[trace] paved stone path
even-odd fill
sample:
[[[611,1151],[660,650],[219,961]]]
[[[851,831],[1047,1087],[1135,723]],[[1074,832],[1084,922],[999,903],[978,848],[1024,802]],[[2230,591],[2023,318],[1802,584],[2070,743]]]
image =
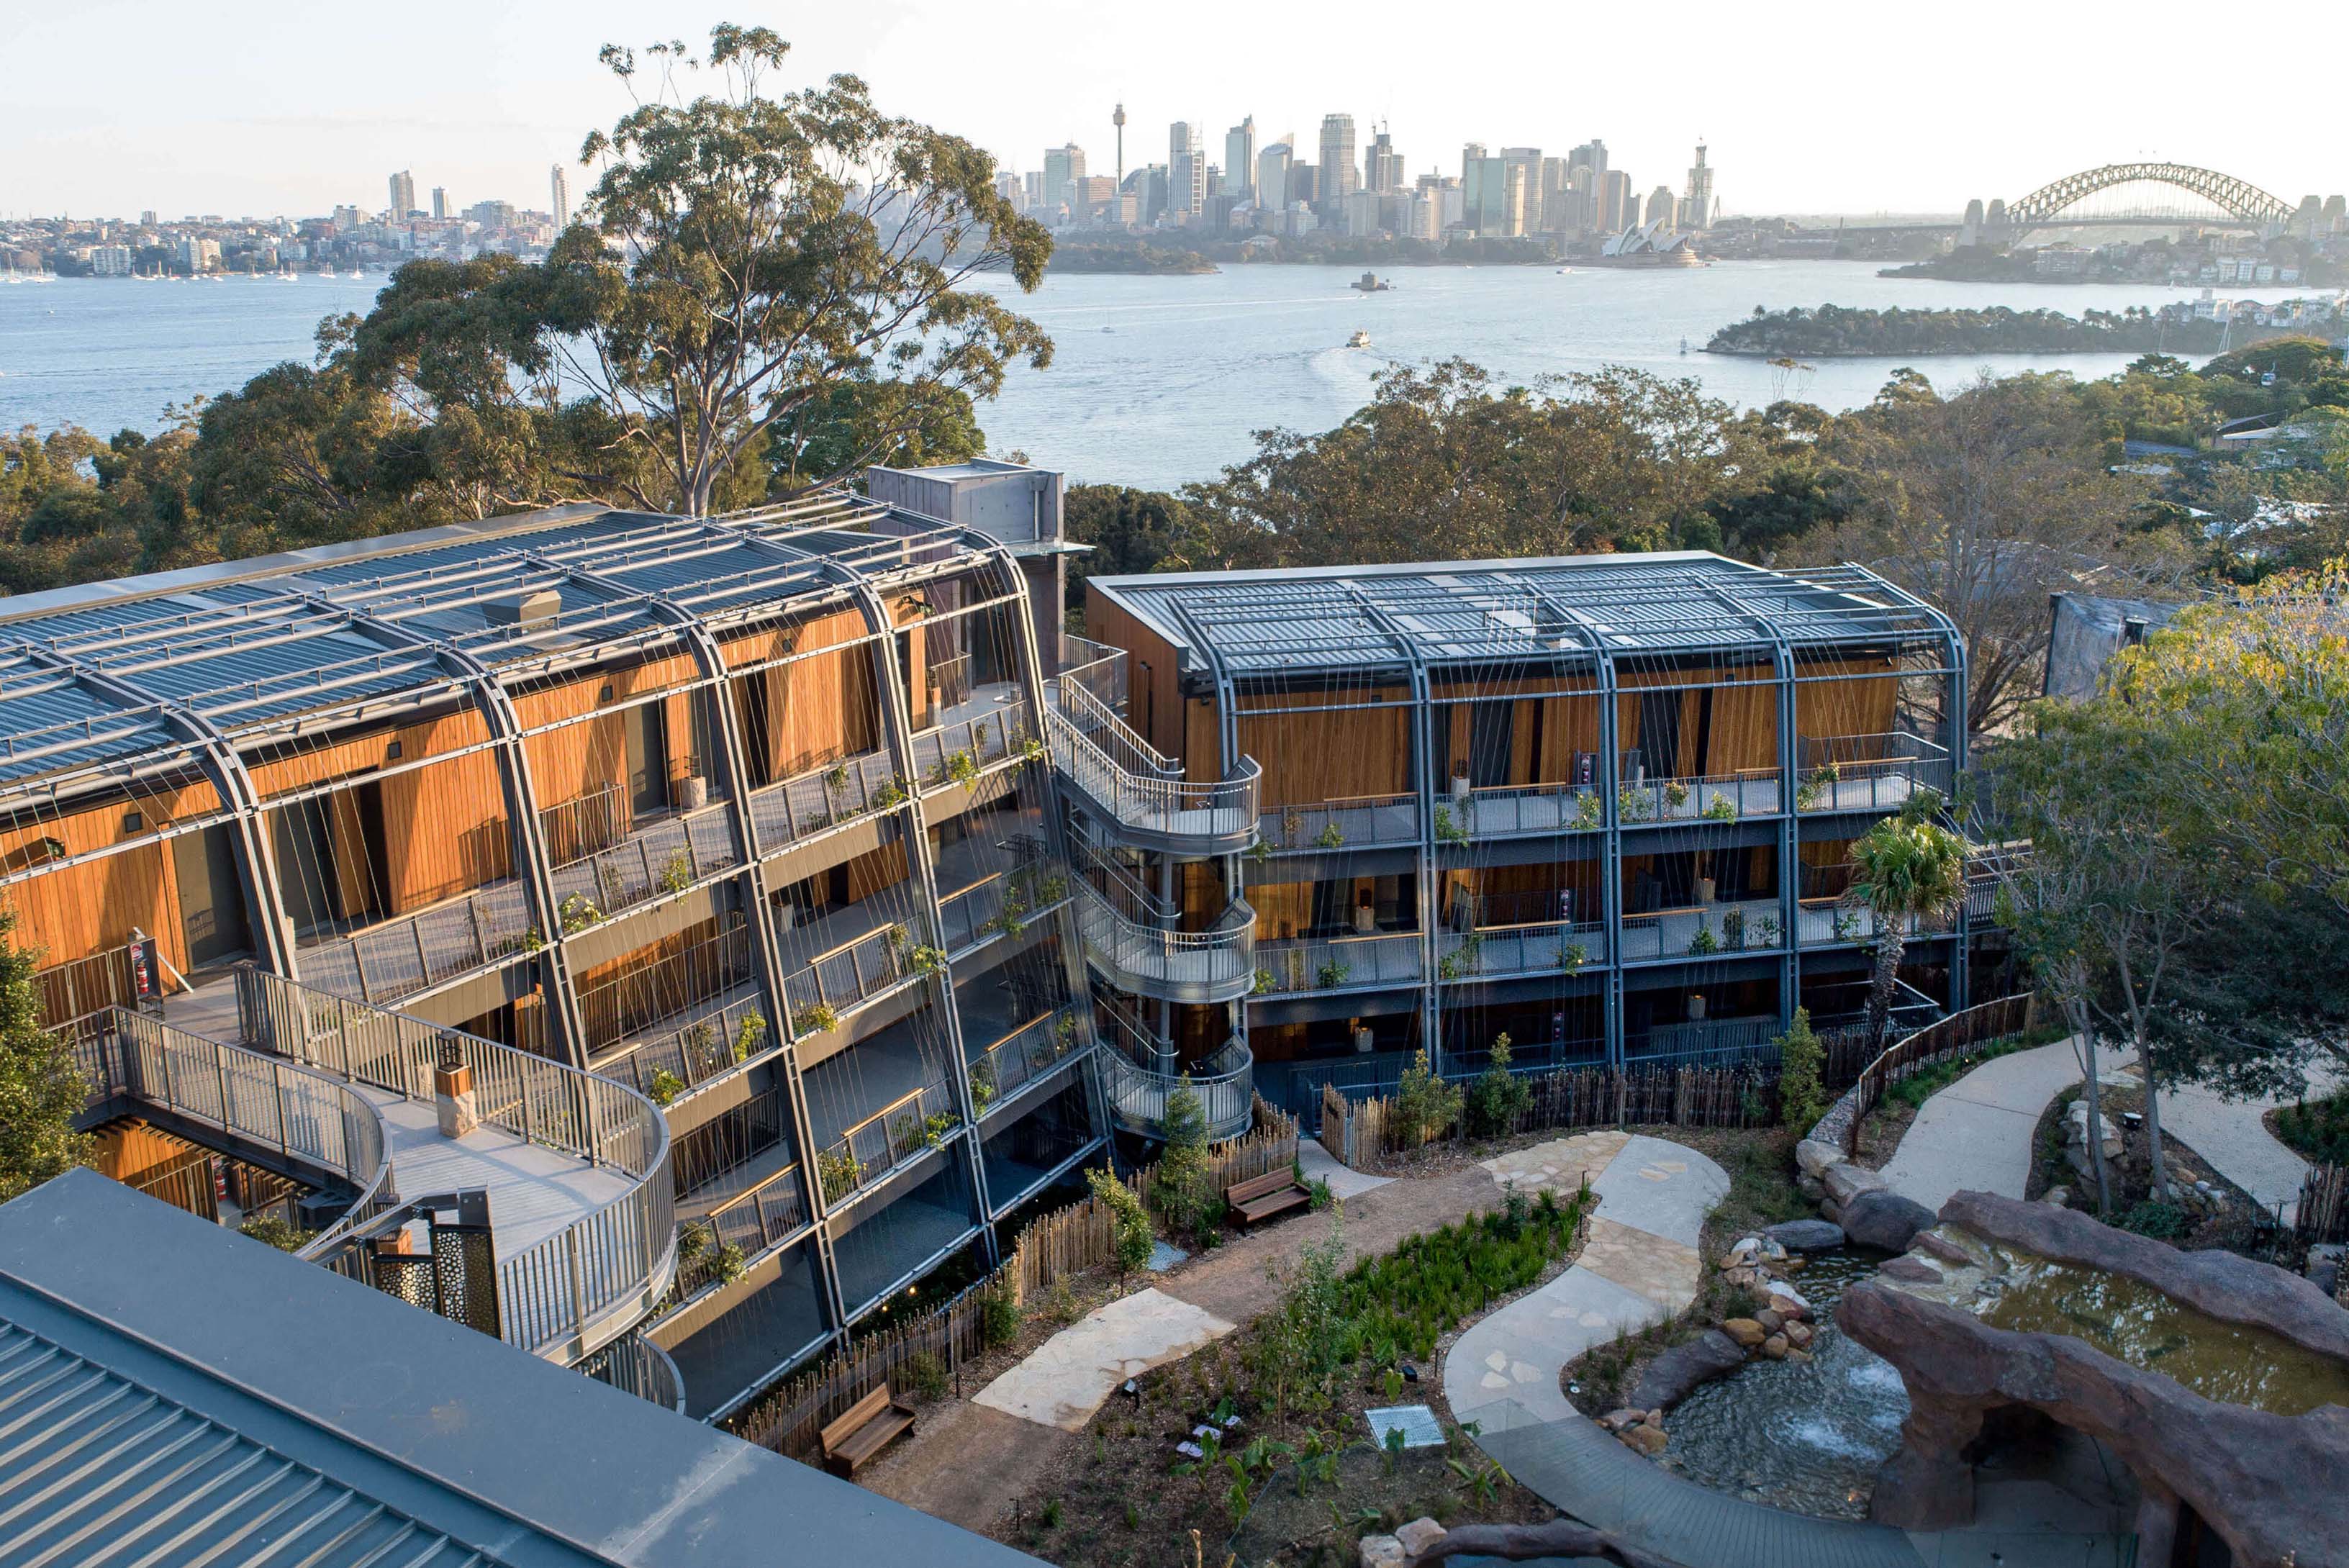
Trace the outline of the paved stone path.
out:
[[[2068,1040],[1991,1059],[1929,1099],[1880,1174],[1895,1191],[1934,1212],[1961,1189],[1988,1191],[2016,1199],[2024,1198],[2032,1163],[2033,1132],[2049,1102],[2085,1076],[2073,1043]],[[2108,1049],[2099,1053],[2100,1074],[2117,1072],[2128,1058]]]
[[[1234,1330],[1234,1325],[1153,1287],[1113,1301],[1053,1336],[975,1396],[978,1404],[1071,1433],[1081,1430],[1124,1379],[1185,1356]]]
[[[1316,1180],[1326,1181],[1336,1198],[1350,1200],[1390,1183],[1394,1178],[1374,1176],[1355,1171],[1339,1161],[1316,1139],[1299,1139],[1298,1158],[1308,1183]]]
[[[2178,1138],[2228,1180],[2270,1209],[2281,1207],[2282,1222],[2289,1225],[2296,1218],[2298,1196],[2309,1169],[2308,1162],[2268,1131],[2264,1114],[2291,1099],[2273,1097],[2229,1100],[2201,1085],[2186,1085],[2163,1091],[2158,1100],[2164,1134]],[[2320,1068],[2311,1070],[2306,1098],[2313,1100],[2335,1092],[2339,1085],[2330,1074]]]
[[[1728,1177],[1709,1158],[1677,1144],[1614,1130],[1551,1140],[1485,1162],[1495,1183],[1528,1191],[1547,1188],[1570,1193],[1587,1179],[1600,1199],[1578,1260],[1557,1278],[1479,1320],[1457,1339],[1444,1359],[1444,1387],[1456,1420],[1478,1419],[1483,1407],[1506,1399],[1537,1420],[1581,1420],[1559,1388],[1559,1369],[1592,1346],[1648,1326],[1686,1307],[1694,1298],[1702,1269],[1697,1245],[1705,1214],[1728,1192]]]

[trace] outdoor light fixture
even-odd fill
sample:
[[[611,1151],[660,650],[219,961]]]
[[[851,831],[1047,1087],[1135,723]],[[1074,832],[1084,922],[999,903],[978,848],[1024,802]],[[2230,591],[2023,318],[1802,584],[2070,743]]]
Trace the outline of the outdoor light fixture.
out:
[[[1401,1364],[1401,1372],[1405,1381],[1415,1384],[1420,1381],[1420,1373],[1413,1364],[1405,1361]]]
[[[1121,1390],[1131,1401],[1138,1410],[1141,1403],[1141,1390],[1137,1379],[1128,1377],[1123,1383]]]

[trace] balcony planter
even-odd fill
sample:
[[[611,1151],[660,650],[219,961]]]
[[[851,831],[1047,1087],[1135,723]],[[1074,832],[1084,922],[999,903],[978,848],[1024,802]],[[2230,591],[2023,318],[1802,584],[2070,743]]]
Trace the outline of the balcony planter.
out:
[[[1356,1026],[1352,1031],[1353,1050],[1358,1054],[1371,1054],[1374,1047],[1374,1039],[1372,1031],[1368,1026]]]
[[[434,1067],[434,1101],[439,1130],[443,1138],[459,1139],[479,1128],[479,1119],[471,1065],[462,1063]]]
[[[677,804],[679,810],[688,811],[699,810],[709,802],[709,779],[704,776],[696,775],[684,778],[679,783]]]
[[[1716,901],[1717,880],[1711,876],[1699,877],[1697,883],[1697,895],[1699,903],[1711,904]]]
[[[1465,764],[1456,764],[1450,777],[1450,793],[1454,802],[1465,802],[1471,791],[1470,775]]]
[[[1703,1021],[1706,1016],[1706,999],[1702,994],[1690,995],[1688,1000],[1687,1016],[1689,1021]]]

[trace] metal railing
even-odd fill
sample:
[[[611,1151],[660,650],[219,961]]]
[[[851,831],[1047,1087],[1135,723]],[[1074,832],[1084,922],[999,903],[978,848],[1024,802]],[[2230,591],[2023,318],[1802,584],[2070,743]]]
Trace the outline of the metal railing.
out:
[[[1276,852],[1297,852],[1417,843],[1420,836],[1418,797],[1407,794],[1340,798],[1310,804],[1295,804],[1264,810],[1259,820],[1259,838]]]
[[[1837,811],[1895,811],[1923,789],[1930,788],[1946,797],[1951,789],[1951,764],[1947,749],[1919,735],[1898,733],[1799,738],[1795,810],[1801,813]]]
[[[844,1014],[918,974],[912,956],[916,938],[904,923],[891,923],[833,947],[784,978],[787,1017],[794,1037],[834,1027]]]
[[[730,807],[722,801],[685,815],[665,817],[632,833],[617,844],[554,870],[551,880],[558,901],[558,917],[566,933],[605,920],[637,904],[678,892],[740,862],[728,816]]]
[[[1891,924],[1870,907],[1831,897],[1813,897],[1798,901],[1798,945],[1808,947],[1844,944],[1873,944]],[[1936,934],[1950,929],[1950,921],[1928,922],[1910,914],[1900,922],[1903,938]]]
[[[1230,841],[1237,847],[1252,841],[1256,828],[1260,767],[1247,757],[1221,782],[1194,783],[1181,777],[1181,765],[1164,757],[1082,688],[1066,687],[1061,690],[1061,708],[1050,724],[1056,762],[1074,785],[1103,808],[1120,827],[1165,839]]]
[[[531,1143],[612,1169],[628,1179],[625,1191],[554,1235],[498,1263],[502,1338],[559,1362],[574,1362],[643,1316],[667,1290],[674,1265],[675,1226],[668,1127],[659,1109],[631,1088],[521,1050],[313,989],[247,965],[235,971],[240,1017],[246,1038],[294,1061],[417,1100],[431,1100],[436,1067],[461,1065],[471,1069],[479,1119]]]
[[[974,1109],[983,1123],[1029,1085],[1047,1076],[1083,1051],[1087,1044],[1078,1015],[1073,1010],[1059,1009],[1030,1021],[979,1051],[968,1063],[968,1079]]]
[[[534,933],[527,895],[520,881],[509,879],[475,889],[458,898],[386,921],[349,935],[300,949],[296,957],[306,985],[378,1006],[397,1001],[530,949],[543,934]]]
[[[595,1074],[622,1081],[664,1108],[679,1094],[720,1077],[781,1042],[781,1036],[766,1015],[764,998],[753,988],[749,994],[702,1005],[679,1023],[638,1035],[590,1059]]]
[[[1665,778],[1625,782],[1619,787],[1618,817],[1625,826],[1705,820],[1732,822],[1746,817],[1775,815],[1783,810],[1780,778],[1775,769],[1743,770],[1721,775]]]
[[[1063,633],[1059,636],[1059,674],[1053,678],[1062,690],[1080,686],[1102,705],[1122,714],[1129,707],[1129,676],[1125,650],[1091,639]]]
[[[843,757],[750,792],[750,808],[761,855],[772,855],[807,838],[817,836],[876,811],[892,810],[904,804],[908,796],[885,748]]]
[[[818,1154],[817,1170],[825,1204],[832,1207],[869,1188],[926,1151],[942,1147],[963,1130],[947,1085],[939,1081],[916,1088],[855,1123]]]
[[[800,1164],[795,1161],[741,1192],[730,1197],[700,1218],[683,1222],[676,1293],[681,1300],[722,1279],[730,1268],[750,1260],[798,1235],[809,1222]],[[699,1236],[698,1247],[684,1238]]]
[[[1619,949],[1625,962],[1688,956],[1700,957],[1782,950],[1786,944],[1776,899],[1728,902],[1630,915],[1622,918]]]
[[[1207,1125],[1206,1137],[1213,1142],[1244,1133],[1253,1118],[1253,1058],[1247,1047],[1235,1037],[1190,1070],[1190,1088],[1199,1099]],[[1142,1065],[1117,1049],[1103,1053],[1108,1091],[1114,1119],[1129,1130],[1146,1136],[1162,1136],[1165,1127],[1168,1098],[1179,1088],[1184,1075]]]
[[[1231,1000],[1247,994],[1253,983],[1254,910],[1236,897],[1206,931],[1187,932],[1140,923],[1120,912],[1111,896],[1084,877],[1076,879],[1078,917],[1088,957],[1096,961],[1126,990],[1175,1001],[1206,1004]]]
[[[1604,821],[1603,792],[1598,787],[1557,782],[1473,788],[1464,802],[1456,793],[1437,803],[1448,808],[1461,830],[1472,838],[1599,830]]]
[[[682,1415],[685,1411],[686,1395],[679,1372],[667,1352],[641,1334],[631,1332],[602,1347],[579,1364],[577,1370],[590,1377]]]
[[[119,1007],[105,1010],[95,1027],[76,1032],[74,1055],[95,1099],[122,1096],[165,1109],[181,1119],[340,1178],[357,1192],[348,1211],[299,1248],[295,1255],[316,1259],[391,1204],[393,1185],[387,1130],[376,1105],[340,1079],[276,1057],[205,1038],[141,1014]]]
[[[1439,939],[1438,978],[1446,981],[1543,975],[1570,975],[1608,965],[1609,933],[1606,923],[1549,921],[1495,926],[1481,925],[1466,933],[1446,932]]]
[[[1016,934],[1026,923],[1051,911],[1071,896],[1072,880],[1064,862],[1041,852],[1041,846],[1030,841],[1019,846],[1020,863],[950,892],[941,890],[938,913],[944,947],[957,954],[995,934]]]
[[[1251,987],[1255,995],[1278,995],[1419,984],[1423,975],[1421,937],[1417,932],[1337,936],[1324,940],[1285,941],[1260,944],[1254,953],[1258,965]]]
[[[1000,701],[986,712],[952,720],[911,737],[910,758],[924,792],[973,781],[978,773],[1022,750],[1032,737],[1028,703],[1016,694]]]

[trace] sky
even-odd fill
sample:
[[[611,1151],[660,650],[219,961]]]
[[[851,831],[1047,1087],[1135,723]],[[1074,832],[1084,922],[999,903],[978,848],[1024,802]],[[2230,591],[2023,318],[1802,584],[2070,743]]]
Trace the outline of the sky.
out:
[[[626,111],[626,94],[595,62],[598,46],[678,37],[699,46],[719,19],[769,26],[790,40],[802,81],[846,71],[865,77],[882,108],[967,137],[1020,170],[1040,167],[1043,148],[1076,140],[1097,173],[1114,163],[1112,105],[1127,107],[1127,166],[1165,160],[1168,121],[1201,122],[1211,159],[1220,162],[1223,129],[1253,113],[1262,144],[1291,129],[1310,145],[1325,112],[1350,111],[1364,146],[1373,120],[1388,119],[1410,172],[1456,172],[1464,141],[1562,151],[1598,136],[1640,189],[1681,185],[1694,141],[1704,137],[1730,213],[1955,212],[1972,196],[2014,198],[2061,175],[2108,162],[2155,157],[2222,170],[2292,201],[2349,189],[2349,142],[2339,136],[2337,96],[2313,77],[2300,91],[2266,92],[2292,75],[2285,60],[2196,45],[2224,32],[2205,6],[1978,0],[1958,7],[1870,4],[1605,5],[1529,0],[1312,5],[1197,0],[1183,7],[1082,0],[837,0],[713,8],[643,0],[410,0],[395,6],[173,0],[6,0],[0,4],[0,94],[10,155],[0,162],[0,214],[296,216],[385,204],[388,172],[411,169],[422,204],[441,185],[460,206],[493,197],[543,208],[551,164],[575,161],[582,137]],[[2298,58],[2336,58],[2349,40],[2349,5],[2296,11],[2288,26]]]

